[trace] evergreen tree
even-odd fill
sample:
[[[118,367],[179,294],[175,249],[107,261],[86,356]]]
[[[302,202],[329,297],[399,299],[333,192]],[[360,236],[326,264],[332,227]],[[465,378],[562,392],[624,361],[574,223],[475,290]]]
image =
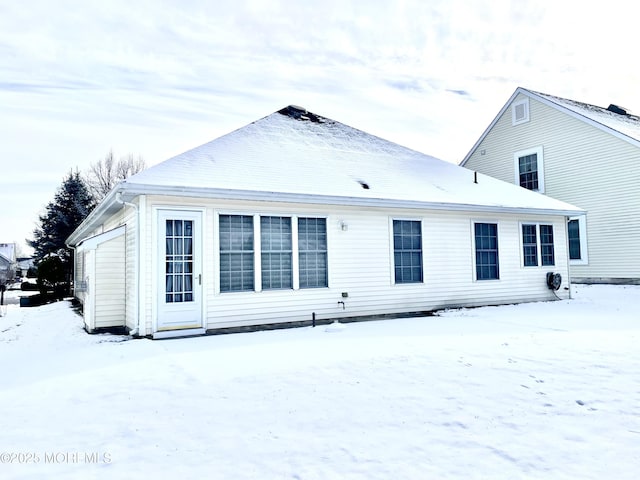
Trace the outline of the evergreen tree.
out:
[[[34,257],[37,264],[50,257],[56,257],[60,259],[66,273],[66,277],[70,283],[73,270],[72,250],[65,246],[65,241],[69,236],[86,217],[95,206],[94,202],[79,172],[70,171],[55,195],[54,200],[47,205],[45,213],[39,217],[40,226],[34,230],[34,239],[27,241],[34,250]]]

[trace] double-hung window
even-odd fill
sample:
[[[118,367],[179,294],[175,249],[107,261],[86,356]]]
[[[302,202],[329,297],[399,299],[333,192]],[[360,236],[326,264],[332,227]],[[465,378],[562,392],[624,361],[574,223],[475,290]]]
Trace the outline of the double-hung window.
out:
[[[523,250],[524,266],[538,266],[537,230],[537,226],[534,224],[527,224],[522,226]]]
[[[291,221],[291,217],[278,217],[265,216],[260,217],[261,241],[261,269],[262,289],[283,289],[292,288],[292,242]]]
[[[394,271],[395,283],[417,283],[422,282],[423,278],[422,259],[422,243],[421,222],[410,220],[393,220]]]
[[[499,279],[498,237],[497,223],[474,223],[475,256],[476,276],[476,280],[490,280]]]
[[[544,189],[543,150],[541,146],[536,148],[522,151],[514,153],[514,163],[516,176],[514,181],[522,187],[527,189],[544,193]]]
[[[241,215],[219,215],[220,268],[220,292],[247,291],[254,291],[254,243],[253,216]]]
[[[525,267],[542,265],[543,266],[551,266],[555,265],[553,225],[543,224],[522,224],[523,263]]]
[[[541,261],[542,266],[554,266],[555,264],[554,244],[553,227],[552,225],[546,225],[542,224],[539,225],[540,231],[540,239]]]
[[[298,234],[299,284],[300,288],[328,287],[327,268],[327,239],[326,218],[298,218],[298,219]]]

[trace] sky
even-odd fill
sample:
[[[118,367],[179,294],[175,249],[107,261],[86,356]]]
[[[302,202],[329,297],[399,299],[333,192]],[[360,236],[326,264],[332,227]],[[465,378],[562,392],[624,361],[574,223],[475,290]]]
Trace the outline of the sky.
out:
[[[112,151],[115,157],[141,156],[149,167],[243,126],[291,104],[449,162],[459,163],[518,86],[601,106],[614,103],[640,113],[640,68],[635,53],[636,16],[632,1],[611,0],[606,2],[563,0],[548,1],[462,0],[325,0],[321,2],[284,0],[78,1],[0,0],[0,243],[17,242],[20,253],[31,253],[24,239],[31,238],[39,218],[70,170],[84,171]]]

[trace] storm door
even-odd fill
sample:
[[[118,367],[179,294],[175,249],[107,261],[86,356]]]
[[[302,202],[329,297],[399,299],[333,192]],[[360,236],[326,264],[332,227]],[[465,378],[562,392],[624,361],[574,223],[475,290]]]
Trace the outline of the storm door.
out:
[[[158,214],[158,305],[157,330],[196,328],[202,327],[201,228],[201,212],[162,210]]]

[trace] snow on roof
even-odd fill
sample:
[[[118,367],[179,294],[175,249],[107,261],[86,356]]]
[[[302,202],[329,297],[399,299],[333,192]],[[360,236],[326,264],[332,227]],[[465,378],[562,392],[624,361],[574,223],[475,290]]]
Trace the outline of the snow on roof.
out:
[[[2,255],[7,261],[11,262],[15,261],[15,243],[0,243],[0,255]]]
[[[252,198],[296,200],[310,202],[313,197],[324,203],[329,199],[346,204],[378,204],[403,203],[419,206],[473,206],[483,208],[521,208],[555,211],[580,211],[576,207],[484,175],[477,175],[478,183],[474,183],[474,172],[382,139],[330,119],[309,112],[299,107],[290,106],[228,134],[134,175],[122,184],[124,191],[150,192],[155,186],[163,191],[174,188],[184,195],[190,190],[244,193]]]
[[[541,97],[549,101],[611,129],[623,134],[639,142],[640,142],[640,117],[628,113],[617,113],[606,108],[546,94],[529,90],[528,92]],[[617,108],[612,106],[614,110]]]

